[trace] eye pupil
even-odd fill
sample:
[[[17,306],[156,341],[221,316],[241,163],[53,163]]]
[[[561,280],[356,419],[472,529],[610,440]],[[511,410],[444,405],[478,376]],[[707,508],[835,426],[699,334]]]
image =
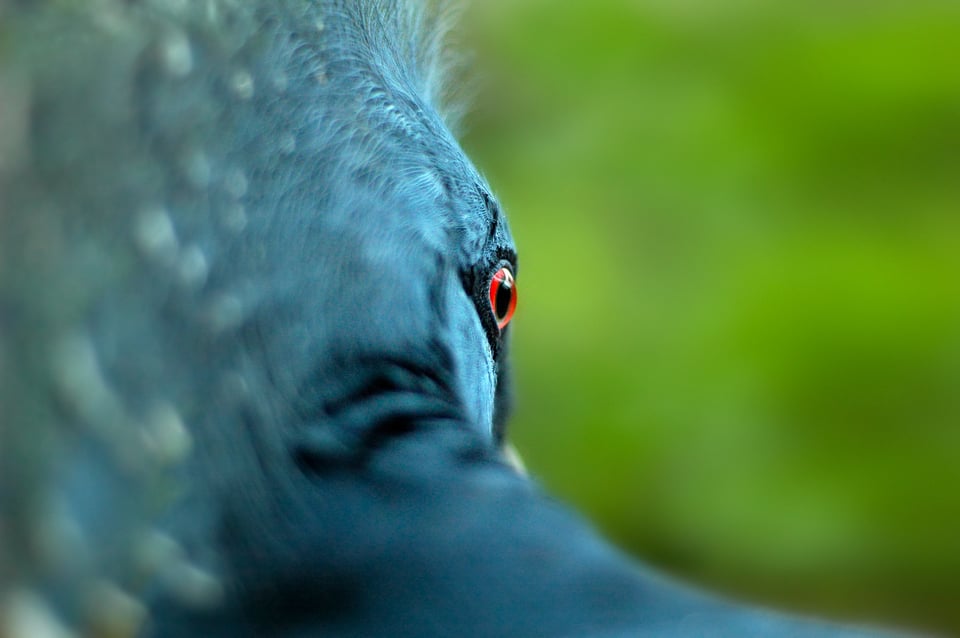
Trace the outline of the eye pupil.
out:
[[[512,274],[508,268],[502,267],[496,273],[491,280],[489,293],[491,305],[498,327],[502,330],[509,323],[515,310],[517,299],[517,292]]]
[[[496,298],[496,304],[495,306],[497,318],[505,317],[509,309],[513,296],[511,287],[502,283],[498,288]]]

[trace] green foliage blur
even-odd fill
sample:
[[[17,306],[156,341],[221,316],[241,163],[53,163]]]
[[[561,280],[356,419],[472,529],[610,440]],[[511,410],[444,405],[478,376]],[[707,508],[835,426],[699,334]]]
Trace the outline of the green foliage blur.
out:
[[[468,16],[468,33],[483,81],[463,141],[509,212],[520,251],[518,312],[512,328],[518,404],[511,435],[532,472],[630,551],[689,579],[756,600],[843,618],[880,620],[960,634],[960,3],[948,0],[764,2],[757,0],[595,0],[578,2],[486,0]]]

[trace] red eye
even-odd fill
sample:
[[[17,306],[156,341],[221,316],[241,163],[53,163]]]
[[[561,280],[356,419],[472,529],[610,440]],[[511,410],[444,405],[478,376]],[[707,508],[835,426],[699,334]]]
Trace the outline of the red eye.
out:
[[[492,309],[499,329],[505,328],[510,321],[514,313],[517,301],[517,291],[513,276],[508,268],[502,266],[491,279],[489,294]]]

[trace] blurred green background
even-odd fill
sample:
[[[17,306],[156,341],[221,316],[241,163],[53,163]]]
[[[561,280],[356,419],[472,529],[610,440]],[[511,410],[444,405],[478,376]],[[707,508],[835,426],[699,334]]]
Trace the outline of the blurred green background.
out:
[[[754,600],[846,618],[879,620],[960,633],[960,2],[923,0],[770,3],[757,0],[608,0],[584,2],[485,0],[467,17],[468,34],[483,81],[463,140],[507,208],[520,249],[519,308],[513,331],[519,402],[511,433],[529,467],[553,492],[574,503],[622,546],[675,573]]]

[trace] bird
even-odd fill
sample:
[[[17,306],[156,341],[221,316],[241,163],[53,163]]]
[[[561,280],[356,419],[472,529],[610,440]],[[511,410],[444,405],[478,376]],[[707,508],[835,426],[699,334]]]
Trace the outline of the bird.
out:
[[[885,633],[768,611],[679,584],[621,552],[515,466],[505,448],[510,404],[510,331],[520,289],[517,250],[501,202],[456,141],[459,107],[450,83],[458,60],[446,36],[457,11],[444,3],[403,0],[105,0],[90,4],[40,0],[0,5],[0,242],[0,437],[0,636],[407,637],[877,636]]]

